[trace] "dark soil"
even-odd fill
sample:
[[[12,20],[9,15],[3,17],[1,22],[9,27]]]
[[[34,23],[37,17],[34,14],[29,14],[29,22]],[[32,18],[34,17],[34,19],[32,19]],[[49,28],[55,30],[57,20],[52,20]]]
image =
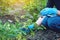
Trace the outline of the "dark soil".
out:
[[[3,15],[5,16],[0,16],[0,20],[4,23],[8,21],[8,22],[13,23],[15,22],[15,17],[12,15]]]
[[[60,33],[57,33],[51,30],[46,29],[48,30],[43,30],[37,31],[34,37],[33,37],[29,35],[27,35],[27,37],[28,39],[26,40],[60,40]]]

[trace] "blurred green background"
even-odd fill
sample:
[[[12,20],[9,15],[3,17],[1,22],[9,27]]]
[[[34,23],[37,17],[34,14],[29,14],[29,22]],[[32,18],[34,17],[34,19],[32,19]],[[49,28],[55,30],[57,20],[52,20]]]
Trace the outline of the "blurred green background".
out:
[[[44,8],[46,7],[47,0],[0,0],[0,16],[4,16],[4,15],[14,15],[15,16],[15,19],[17,22],[15,24],[11,24],[8,22],[5,23],[4,25],[0,20],[0,38],[1,40],[15,40],[16,39],[16,40],[26,40],[25,36],[22,35],[22,34],[19,32],[18,28],[21,27],[21,24],[24,24],[23,27],[27,27],[29,25],[35,22],[38,18],[40,14],[39,15],[40,11]],[[24,22],[18,22],[21,21],[16,18],[19,17],[19,19],[23,19],[24,21],[26,19],[28,20]],[[34,31],[31,31],[31,34],[34,35]],[[43,27],[42,28],[40,27],[40,29],[43,29]],[[9,38],[13,38],[13,39],[9,39]],[[39,27],[37,28],[38,29]],[[4,39],[7,38],[7,39]],[[2,26],[4,26],[2,27]],[[9,32],[7,33],[7,32]],[[1,36],[1,35],[3,35]],[[18,31],[17,30],[18,30]],[[18,34],[19,33],[19,34]],[[2,38],[2,39],[1,38]],[[15,38],[15,39],[14,38]],[[17,39],[16,38],[17,38]]]
[[[35,16],[32,14],[38,14],[39,13],[41,9],[43,9],[46,5],[47,0],[0,0],[0,15],[4,15],[8,14],[13,15],[26,14],[28,11],[31,15]]]

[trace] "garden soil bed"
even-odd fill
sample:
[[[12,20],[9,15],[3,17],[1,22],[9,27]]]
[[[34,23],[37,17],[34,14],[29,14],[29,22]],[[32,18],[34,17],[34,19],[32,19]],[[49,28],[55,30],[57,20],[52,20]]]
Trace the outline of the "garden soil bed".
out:
[[[45,30],[43,30],[35,31],[35,35],[33,37],[30,35],[25,36],[27,37],[27,40],[60,40],[60,33],[57,33],[51,30],[47,29]],[[8,20],[10,23],[14,23],[15,21],[14,16],[12,15],[7,15],[3,16],[0,16],[0,21],[1,19],[3,23],[7,22]]]
[[[48,30],[43,30],[37,31],[34,37],[33,37],[29,35],[27,35],[28,40],[60,40],[60,33],[57,33],[51,30],[47,29]]]

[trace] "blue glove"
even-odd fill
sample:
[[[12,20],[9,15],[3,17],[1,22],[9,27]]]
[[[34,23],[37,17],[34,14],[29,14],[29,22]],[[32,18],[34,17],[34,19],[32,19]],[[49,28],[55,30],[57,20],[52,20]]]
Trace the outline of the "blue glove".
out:
[[[46,8],[42,10],[41,10],[40,14],[41,12],[41,16],[46,16],[51,15],[56,16],[57,12],[57,9],[55,8]]]
[[[35,28],[34,27],[34,24],[32,24],[27,27],[29,28],[21,28],[19,29],[25,32],[25,33],[29,33],[31,29]]]
[[[19,29],[26,33],[29,33],[30,31],[30,29],[22,28]]]
[[[34,28],[34,24],[32,24],[28,26],[29,29],[33,29]]]

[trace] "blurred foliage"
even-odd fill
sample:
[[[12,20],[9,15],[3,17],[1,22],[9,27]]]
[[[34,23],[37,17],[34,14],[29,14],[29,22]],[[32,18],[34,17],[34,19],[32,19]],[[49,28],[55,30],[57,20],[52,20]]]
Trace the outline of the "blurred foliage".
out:
[[[28,11],[34,18],[35,16],[36,15],[39,14],[40,10],[45,7],[46,4],[46,0],[0,0],[0,15],[8,14],[11,13],[9,14],[17,13],[15,14],[19,15],[19,12],[17,11],[23,10],[21,9]],[[18,8],[21,6],[23,8]],[[36,21],[37,16],[35,19]],[[14,12],[11,12],[12,11]],[[34,14],[35,12],[35,15]]]
[[[46,5],[46,0],[29,0],[29,2],[25,2],[27,3],[23,6],[23,9],[28,11],[28,13],[32,15],[34,23],[38,17],[39,14],[41,9],[43,9]]]
[[[13,3],[15,2],[14,0],[12,1],[12,0],[0,0],[0,15],[3,15],[7,13],[8,14],[8,9],[10,9],[10,6],[13,5]],[[14,1],[14,2],[13,2]]]
[[[21,24],[17,22],[14,24],[10,24],[12,23],[7,22],[3,24],[1,20],[0,21],[0,39],[3,40],[23,40],[22,37],[24,38],[26,37],[22,36],[22,34],[19,28],[21,27]]]
[[[20,0],[0,0],[0,15],[2,15],[9,14],[9,10],[10,12],[11,10],[15,12],[16,11],[14,11],[16,6],[18,6],[18,4],[22,4],[24,1]],[[19,5],[21,6],[23,5]]]
[[[20,8],[18,8],[18,6],[20,7],[21,5],[20,6],[18,4],[23,4],[22,9],[26,11],[26,14],[20,17],[21,19],[23,19],[22,21],[25,19],[27,19],[27,21],[24,22],[21,22],[19,23],[18,19],[16,18],[16,20],[17,22],[15,24],[11,24],[9,22],[7,22],[4,24],[0,21],[0,38],[1,40],[15,40],[16,39],[16,40],[26,40],[26,36],[25,35],[28,35],[27,34],[23,32],[23,34],[21,32],[20,29],[19,29],[20,27],[24,27],[27,28],[29,24],[29,25],[35,22],[38,19],[39,16],[39,13],[40,13],[41,9],[43,9],[46,6],[46,0],[0,0],[0,15],[5,15],[5,14],[9,14],[9,12],[11,12],[13,10],[14,12],[12,12],[13,13],[15,12],[16,13],[16,15],[20,15],[18,14],[19,12],[17,12],[17,11],[20,11]],[[42,30],[45,29],[43,26],[42,27],[38,27],[36,26],[37,27],[36,30],[40,30],[40,29]],[[30,33],[31,35],[34,35],[35,34],[35,32],[31,30],[31,32]],[[17,11],[14,11],[14,10],[17,10]],[[23,14],[23,11],[22,14]],[[22,25],[24,25],[22,26]],[[25,34],[23,35],[23,34]],[[15,5],[15,6],[14,5]],[[17,6],[17,7],[16,7]],[[18,10],[17,9],[18,9]]]
[[[12,23],[12,24],[8,22],[7,22],[3,24],[1,20],[0,21],[0,39],[3,40],[9,40],[7,39],[11,40],[9,39],[14,40],[16,40],[14,39],[19,40],[26,40],[26,37],[27,33],[25,33],[25,32],[20,30],[21,26],[22,27],[28,28],[28,25],[29,25],[33,22],[29,19],[28,21],[19,23],[20,22],[15,22],[15,24]],[[29,31],[32,31],[28,34],[32,34],[30,35],[34,36],[35,32],[31,30]],[[37,29],[36,27],[37,30],[43,30],[43,28],[41,26],[40,29],[38,29],[38,27],[36,25]],[[27,24],[27,23],[28,23],[29,24]],[[42,28],[42,29],[41,29],[41,28]]]

